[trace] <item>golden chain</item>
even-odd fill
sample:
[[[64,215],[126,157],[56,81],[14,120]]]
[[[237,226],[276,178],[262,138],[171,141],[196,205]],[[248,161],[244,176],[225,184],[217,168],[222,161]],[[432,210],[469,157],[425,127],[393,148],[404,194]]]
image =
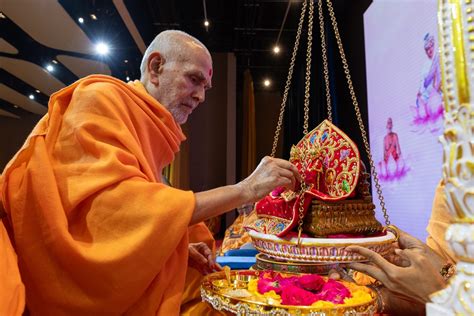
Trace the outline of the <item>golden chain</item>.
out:
[[[294,68],[297,53],[300,41],[301,34],[308,1],[310,1],[310,5],[308,23],[308,40],[306,66],[304,110],[304,123],[303,127],[305,136],[308,132],[309,111],[310,83],[310,78],[311,74],[310,69],[311,65],[312,41],[312,31],[313,21],[314,5],[313,0],[306,0],[303,3],[294,46],[291,58],[289,70],[284,90],[277,126],[275,132],[271,155],[271,158],[275,156],[284,115],[285,108]],[[301,185],[301,189],[299,193],[300,199],[298,229],[298,245],[300,245],[300,238],[302,233],[304,214],[304,194],[306,190],[306,186],[304,182]]]
[[[299,22],[295,42],[295,46],[294,46],[291,58],[289,70],[286,82],[279,115],[277,126],[275,131],[273,144],[271,153],[271,157],[275,156],[278,143],[279,136],[281,129],[286,103],[290,86],[297,53],[299,45],[301,33],[305,15],[308,0],[305,0],[303,3]]]
[[[319,22],[320,26],[321,44],[321,49],[323,61],[323,68],[324,76],[326,91],[326,99],[328,120],[332,122],[332,111],[330,91],[329,78],[329,74],[327,57],[327,53],[325,37],[323,9],[322,6],[322,0],[318,0]]]
[[[313,17],[314,11],[314,1],[310,0],[309,10],[308,29],[307,53],[306,56],[306,65],[305,88],[304,111],[303,136],[304,135],[308,134],[309,112],[310,91],[311,73],[311,66],[312,44]]]
[[[307,45],[306,64],[305,87],[304,112],[304,117],[303,132],[305,136],[308,133],[309,119],[309,111],[310,89],[311,66],[312,44],[313,17],[314,11],[314,4],[313,0],[310,0],[309,8],[308,31],[308,40]],[[299,212],[298,231],[298,246],[300,246],[300,240],[303,228],[304,210],[304,194],[307,188],[304,182],[301,183],[300,198]]]
[[[300,192],[299,197],[300,198],[298,211],[299,211],[298,231],[298,236],[297,245],[298,247],[302,244],[300,243],[301,239],[301,235],[303,230],[304,210],[304,194],[307,189],[306,185],[303,181],[301,184],[301,188]]]
[[[342,61],[345,74],[350,92],[351,97],[356,113],[357,119],[362,136],[365,148],[370,164],[371,171],[374,179],[376,189],[385,220],[386,226],[391,225],[387,211],[382,193],[381,187],[379,183],[378,177],[371,153],[366,131],[364,125],[354,90],[350,74],[349,67],[345,55],[340,36],[338,29],[337,23],[332,5],[331,0],[327,0],[327,3],[330,16],[338,47]]]

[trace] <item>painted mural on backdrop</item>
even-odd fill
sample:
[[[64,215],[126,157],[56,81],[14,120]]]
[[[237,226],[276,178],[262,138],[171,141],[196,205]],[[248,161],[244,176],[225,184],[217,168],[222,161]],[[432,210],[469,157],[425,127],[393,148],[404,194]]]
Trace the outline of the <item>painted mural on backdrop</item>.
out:
[[[426,236],[425,230],[429,219],[435,188],[441,178],[442,148],[437,139],[442,134],[443,120],[443,102],[437,38],[437,1],[427,0],[375,0],[364,15],[370,145],[391,220],[396,225],[423,240]],[[383,218],[378,208],[378,219]]]
[[[442,79],[439,58],[439,50],[434,35],[428,32],[423,39],[423,48],[427,57],[422,67],[420,78],[420,86],[416,96],[415,106],[411,107],[413,115],[413,132],[420,133],[428,132],[439,135],[442,128],[443,120],[443,113],[444,109],[441,83]]]

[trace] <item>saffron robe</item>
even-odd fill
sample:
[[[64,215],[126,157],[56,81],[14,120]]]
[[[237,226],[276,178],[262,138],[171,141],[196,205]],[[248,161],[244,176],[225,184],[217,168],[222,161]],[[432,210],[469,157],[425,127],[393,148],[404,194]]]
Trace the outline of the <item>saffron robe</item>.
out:
[[[188,228],[195,205],[194,193],[178,190],[161,183],[161,170],[171,162],[185,137],[168,110],[148,94],[138,81],[128,84],[108,76],[94,75],[82,79],[52,95],[49,104],[48,113],[39,121],[22,148],[3,171],[2,199],[13,236],[21,274],[26,290],[27,309],[34,315],[178,315],[186,274],[188,257]]]
[[[450,245],[446,242],[445,237],[448,226],[453,223],[453,216],[450,212],[447,204],[445,192],[444,193],[445,187],[442,180],[436,188],[430,219],[427,228],[428,235],[427,240],[427,245],[448,261],[452,263],[457,263],[458,259],[450,247]]]
[[[22,283],[17,263],[17,257],[11,243],[5,227],[0,220],[0,315],[19,316],[23,314],[25,303],[25,291],[23,283]],[[0,214],[1,212],[1,206],[0,208]]]

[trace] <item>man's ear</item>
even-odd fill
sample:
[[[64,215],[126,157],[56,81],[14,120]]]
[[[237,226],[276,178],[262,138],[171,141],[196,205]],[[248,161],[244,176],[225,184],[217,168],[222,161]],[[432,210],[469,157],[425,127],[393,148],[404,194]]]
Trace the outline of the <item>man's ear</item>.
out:
[[[149,80],[153,85],[158,86],[159,82],[159,76],[162,72],[162,68],[165,62],[165,60],[161,54],[159,52],[155,51],[149,55],[147,67],[148,67],[149,79]]]

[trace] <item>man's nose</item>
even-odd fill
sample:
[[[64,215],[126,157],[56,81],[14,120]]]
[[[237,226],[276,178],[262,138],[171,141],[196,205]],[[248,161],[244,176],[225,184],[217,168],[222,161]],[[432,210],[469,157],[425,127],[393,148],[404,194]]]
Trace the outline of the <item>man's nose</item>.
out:
[[[205,98],[205,89],[201,87],[202,88],[198,88],[194,91],[193,98],[199,103],[200,103],[204,102]]]

